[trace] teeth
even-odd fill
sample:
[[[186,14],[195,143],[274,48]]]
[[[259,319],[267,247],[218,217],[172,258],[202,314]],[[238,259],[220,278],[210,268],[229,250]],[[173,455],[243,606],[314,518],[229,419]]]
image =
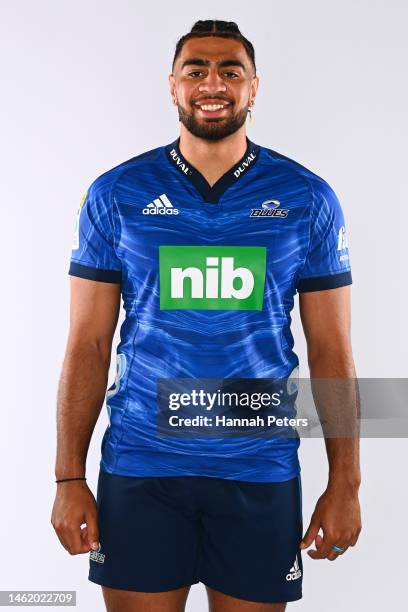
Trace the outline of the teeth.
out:
[[[214,111],[219,110],[224,108],[224,105],[217,104],[214,104],[210,105],[200,105],[201,109],[203,110],[210,111]]]

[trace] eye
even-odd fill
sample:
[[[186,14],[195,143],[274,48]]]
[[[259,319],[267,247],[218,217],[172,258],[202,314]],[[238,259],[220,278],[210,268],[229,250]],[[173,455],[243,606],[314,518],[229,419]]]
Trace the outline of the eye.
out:
[[[232,79],[239,78],[240,75],[237,73],[232,71],[223,72],[225,73],[223,74],[228,78]]]
[[[201,76],[202,74],[203,76],[203,72],[198,70],[196,70],[188,73],[188,77],[189,76],[193,78],[196,78]]]

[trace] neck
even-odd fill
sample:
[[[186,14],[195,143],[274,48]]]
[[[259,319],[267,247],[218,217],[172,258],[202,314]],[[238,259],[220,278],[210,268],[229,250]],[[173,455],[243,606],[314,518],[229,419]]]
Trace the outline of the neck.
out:
[[[247,147],[245,126],[243,126],[233,134],[219,141],[210,141],[197,137],[192,134],[181,124],[179,148],[182,154],[204,177],[211,186],[224,174],[242,158],[245,153]]]

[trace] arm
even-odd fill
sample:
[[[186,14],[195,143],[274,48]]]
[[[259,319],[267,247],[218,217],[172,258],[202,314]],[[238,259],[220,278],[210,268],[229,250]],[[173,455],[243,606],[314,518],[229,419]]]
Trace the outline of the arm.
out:
[[[105,398],[113,337],[118,318],[120,303],[120,285],[116,283],[109,283],[86,280],[81,278],[71,277],[70,327],[65,357],[60,379],[57,404],[57,450],[55,470],[56,479],[84,476],[87,453],[91,437]],[[57,491],[51,518],[52,523],[62,544],[72,554],[89,552],[93,541],[98,542],[98,533],[96,521],[96,502],[85,480],[74,480],[57,484]],[[80,527],[84,522],[87,526],[81,531]]]
[[[330,549],[334,543],[342,547],[354,546],[362,529],[358,496],[360,481],[358,424],[359,404],[354,380],[356,376],[352,353],[350,337],[350,286],[335,289],[300,293],[300,312],[307,343],[309,368],[311,379],[320,379],[313,385],[313,393],[319,415],[324,424],[325,442],[329,466],[329,476],[326,490],[318,502],[309,527],[302,541],[301,548],[307,548],[315,539],[317,550],[308,553],[313,559],[326,558],[333,560],[339,555]],[[347,437],[333,437],[333,425],[351,431]],[[324,537],[318,536],[319,528],[323,529]]]

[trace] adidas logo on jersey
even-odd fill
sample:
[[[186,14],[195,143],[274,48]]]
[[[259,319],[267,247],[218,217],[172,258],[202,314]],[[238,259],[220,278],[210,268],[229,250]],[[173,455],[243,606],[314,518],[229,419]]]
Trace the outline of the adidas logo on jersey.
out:
[[[286,580],[289,581],[295,580],[300,578],[302,574],[302,572],[300,569],[297,554],[293,565],[290,569],[289,572],[286,576]]]
[[[179,214],[179,210],[176,208],[174,208],[172,204],[166,195],[167,194],[162,194],[152,202],[147,205],[142,211],[144,215],[175,215]]]

